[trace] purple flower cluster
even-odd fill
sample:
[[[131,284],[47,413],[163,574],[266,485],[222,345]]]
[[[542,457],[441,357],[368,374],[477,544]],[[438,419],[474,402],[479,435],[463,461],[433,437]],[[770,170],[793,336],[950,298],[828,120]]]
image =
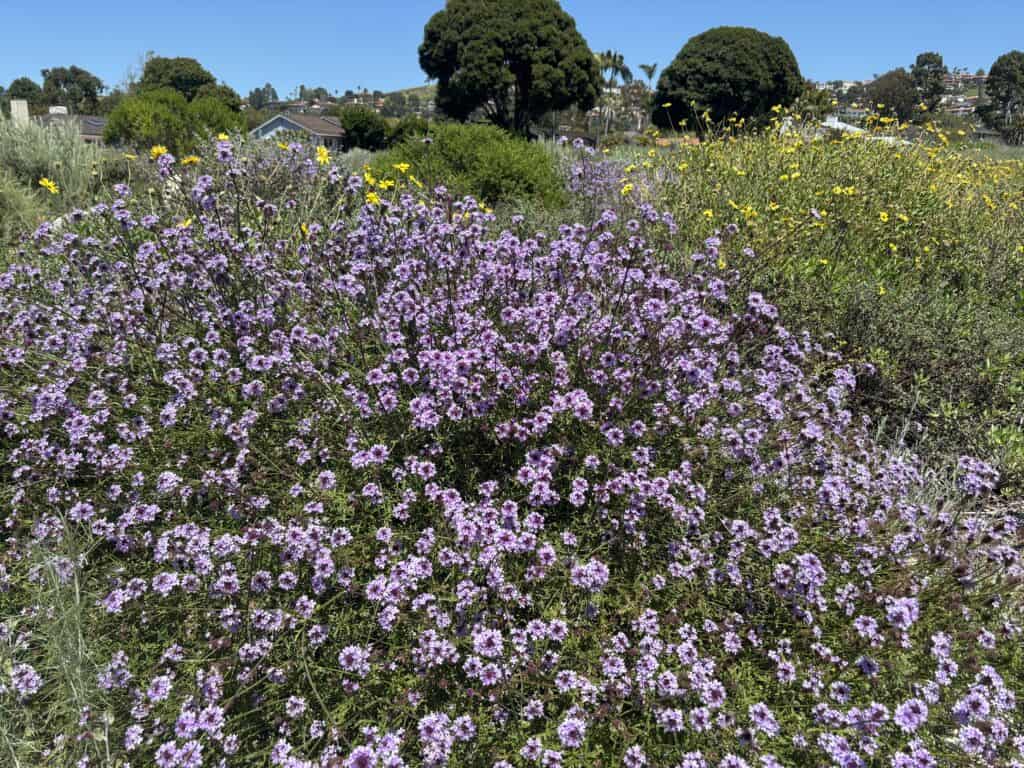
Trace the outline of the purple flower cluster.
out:
[[[104,655],[91,654],[109,713],[83,713],[74,744],[87,755],[101,726],[135,763],[174,768],[255,764],[298,768],[467,765],[552,767],[595,753],[628,768],[671,766],[888,765],[1022,765],[1020,616],[1011,592],[1023,577],[1019,526],[917,501],[922,480],[915,463],[880,449],[846,404],[856,376],[809,336],[788,332],[764,296],[732,296],[733,276],[716,267],[728,232],[692,256],[673,241],[673,221],[643,205],[544,234],[502,231],[472,202],[404,194],[367,206],[361,183],[289,155],[284,171],[222,142],[211,175],[179,179],[180,198],[99,205],[64,233],[42,229],[0,278],[0,510],[7,543],[0,561],[0,605],[6,606],[0,650],[14,659],[0,697],[29,712],[60,682],[35,673],[46,606],[32,604],[35,552],[65,551],[64,569],[97,593],[88,617]],[[337,201],[331,220],[301,221],[295,205],[258,198],[276,173]],[[967,491],[993,481],[980,465],[968,465]]]

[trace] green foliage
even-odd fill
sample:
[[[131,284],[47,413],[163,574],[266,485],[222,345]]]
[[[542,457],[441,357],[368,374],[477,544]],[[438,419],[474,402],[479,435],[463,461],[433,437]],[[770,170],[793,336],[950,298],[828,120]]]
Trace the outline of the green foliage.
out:
[[[102,81],[90,72],[76,66],[42,69],[43,82],[41,99],[47,105],[62,105],[68,107],[70,112],[81,114],[91,114],[97,111],[99,97],[104,89]]]
[[[834,111],[833,97],[830,91],[816,88],[811,82],[807,80],[799,97],[791,107],[791,111],[802,119],[820,121]]]
[[[462,122],[481,109],[490,121],[521,135],[528,135],[531,124],[547,112],[575,105],[587,110],[597,102],[601,83],[597,62],[571,18],[554,0],[448,0],[445,8],[428,20],[419,52],[420,65],[429,77],[438,79],[437,106],[445,114]]]
[[[1014,118],[1020,113],[1024,112],[1024,52],[1015,50],[1000,56],[991,66],[985,86],[985,93],[989,100],[989,104],[979,111],[987,124],[1012,135],[1015,125]]]
[[[554,159],[541,145],[514,136],[493,125],[445,123],[432,126],[429,138],[409,138],[381,156],[373,165],[379,175],[395,175],[394,164],[407,163],[411,166],[410,173],[428,186],[443,184],[456,196],[471,195],[491,206],[522,201],[527,201],[551,207],[562,205],[565,197],[562,180],[556,170]]]
[[[406,115],[391,125],[389,129],[388,144],[391,145],[397,144],[411,138],[421,138],[425,136],[429,133],[430,123],[425,119],[416,115]]]
[[[242,103],[240,95],[230,87],[223,83],[219,84],[208,83],[197,89],[193,101],[206,98],[213,98],[218,100],[232,111],[236,112],[240,112]]]
[[[278,93],[268,81],[262,88],[250,90],[247,98],[249,109],[261,110],[265,105],[271,102],[278,101]]]
[[[686,121],[691,124],[707,110],[713,122],[720,122],[734,114],[748,121],[757,121],[766,116],[774,105],[789,106],[799,97],[804,83],[795,57],[786,41],[751,28],[735,27],[717,27],[691,38],[660,76],[654,101],[653,122],[660,127],[678,129]]]
[[[216,78],[195,59],[183,57],[170,58],[166,57],[152,57],[146,61],[139,85],[139,91],[148,91],[166,88],[171,88],[179,92],[187,101],[191,101],[203,85],[216,85]]]
[[[241,113],[233,110],[220,99],[214,96],[200,96],[188,104],[187,112],[190,125],[193,131],[200,135],[213,135],[221,133],[230,133],[242,130],[245,124],[245,119]]]
[[[337,114],[345,134],[342,140],[344,149],[359,148],[374,151],[382,149],[386,146],[388,139],[388,125],[384,118],[368,107],[358,106],[340,108]]]
[[[938,106],[944,91],[944,76],[948,73],[948,69],[945,65],[941,54],[933,52],[926,52],[918,55],[910,71],[911,76],[918,91],[921,100],[926,106],[929,111],[934,112]]]
[[[191,133],[187,122],[188,104],[180,92],[171,88],[162,88],[123,99],[110,113],[104,133],[104,141],[110,144],[119,144],[144,148],[157,144],[163,144],[177,154],[191,145]]]
[[[741,240],[753,249],[757,263],[740,265],[750,287],[772,297],[791,328],[807,328],[817,335],[834,334],[848,359],[871,362],[878,372],[862,380],[860,408],[891,425],[915,424],[906,437],[930,457],[969,452],[994,456],[1012,484],[1024,485],[1024,352],[1019,341],[1024,333],[1024,161],[996,162],[957,148],[888,144],[859,137],[813,141],[768,130],[754,135],[721,137],[662,154],[654,170],[670,180],[646,193],[673,211],[683,239],[696,247],[715,230],[739,221]]]
[[[908,121],[918,113],[919,97],[914,78],[903,68],[898,68],[884,74],[867,85],[867,98],[871,101],[871,105],[881,114],[895,118],[903,122]]]
[[[3,250],[6,245],[15,241],[18,236],[24,232],[31,230],[43,215],[44,207],[39,195],[13,177],[6,169],[0,167],[0,265],[3,265]]]
[[[42,100],[42,89],[36,82],[27,77],[21,77],[12,81],[6,92],[6,99],[12,100],[24,99],[29,103],[30,107],[39,105]]]
[[[0,120],[0,169],[55,211],[63,211],[75,206],[84,207],[89,205],[98,191],[111,182],[107,172],[113,162],[113,153],[99,146],[82,141],[76,126],[69,121],[45,127],[34,122],[18,125],[9,120]],[[59,195],[37,194],[39,180],[44,177],[56,182],[60,190]]]

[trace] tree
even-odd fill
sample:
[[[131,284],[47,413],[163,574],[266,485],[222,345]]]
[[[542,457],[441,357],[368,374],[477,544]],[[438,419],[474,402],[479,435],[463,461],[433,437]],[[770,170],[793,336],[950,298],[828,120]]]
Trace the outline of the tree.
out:
[[[909,120],[917,113],[918,101],[918,93],[914,80],[904,68],[899,68],[887,72],[867,85],[867,96],[873,106],[881,114],[892,117],[904,122]]]
[[[788,106],[800,95],[804,82],[794,55],[785,40],[751,28],[735,27],[717,27],[691,38],[683,47],[672,63],[661,72],[654,100],[653,120],[657,126],[668,128],[677,127],[684,121],[708,111],[712,121],[718,122],[733,114],[758,123],[775,105]]]
[[[1004,128],[1019,111],[1024,110],[1024,52],[1015,50],[1000,56],[991,66],[985,85],[985,92],[989,101],[982,113],[984,119],[989,125],[998,129]]]
[[[341,126],[345,132],[342,141],[344,151],[356,147],[371,150],[377,150],[385,147],[388,139],[388,125],[384,118],[368,107],[362,106],[343,107],[337,112]]]
[[[94,113],[97,109],[99,97],[105,87],[100,79],[86,70],[73,65],[69,67],[57,67],[40,71],[43,77],[42,102],[48,106],[59,105],[65,106],[73,113]]]
[[[189,127],[196,133],[210,135],[240,131],[246,122],[239,111],[232,110],[223,100],[214,96],[197,96],[188,106]]]
[[[251,90],[248,97],[249,106],[254,109],[261,109],[268,104],[279,100],[278,93],[268,81],[262,88]]]
[[[609,131],[610,126],[614,113],[615,96],[612,92],[618,85],[618,78],[621,78],[624,85],[633,82],[633,76],[631,71],[625,63],[623,55],[616,51],[608,50],[595,55],[601,73],[604,78],[603,109],[605,113],[605,136]]]
[[[944,91],[944,78],[949,73],[941,55],[934,52],[926,52],[918,55],[914,64],[911,68],[910,73],[921,100],[929,111],[934,111],[938,106]]]
[[[806,80],[801,94],[791,107],[791,111],[804,120],[813,121],[820,121],[834,111],[836,105],[832,92],[829,90],[816,88],[814,84]]]
[[[173,152],[180,152],[191,147],[193,138],[187,120],[188,104],[182,94],[175,89],[167,87],[143,92],[137,95],[125,97],[110,113],[104,132],[104,142],[144,148],[159,144],[165,145]]]
[[[27,101],[30,107],[39,105],[42,100],[42,89],[36,82],[27,77],[21,77],[12,81],[7,90],[7,96],[8,100],[15,100],[22,99]]]
[[[462,122],[480,108],[491,122],[525,136],[530,134],[530,124],[547,112],[576,105],[589,110],[597,101],[601,83],[598,65],[570,15],[564,12],[556,0],[448,0],[445,8],[428,20],[419,52],[420,65],[429,77],[439,80],[435,105],[445,114]]]
[[[193,98],[193,101],[206,98],[213,98],[218,100],[231,110],[238,113],[241,109],[241,98],[237,92],[229,86],[223,83],[217,84],[212,84],[208,83],[198,88]]]
[[[182,94],[190,102],[203,85],[216,85],[216,78],[195,59],[182,57],[171,58],[165,57],[153,57],[146,60],[139,86],[140,91],[154,90],[167,87],[172,88]]]
[[[407,112],[407,100],[405,94],[398,92],[394,92],[385,96],[381,114],[385,117],[401,117]]]
[[[648,81],[648,86],[650,90],[654,91],[654,76],[659,68],[657,62],[649,64],[640,64],[639,67],[643,72]]]

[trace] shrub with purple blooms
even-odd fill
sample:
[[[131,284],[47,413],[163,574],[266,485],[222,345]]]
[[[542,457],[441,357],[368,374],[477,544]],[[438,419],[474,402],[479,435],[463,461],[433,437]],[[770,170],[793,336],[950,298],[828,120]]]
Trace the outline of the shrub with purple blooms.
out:
[[[769,297],[737,293],[729,233],[709,239],[700,254],[681,253],[672,217],[627,201],[589,221],[536,233],[522,219],[504,231],[476,203],[365,176],[348,178],[296,145],[273,157],[222,142],[194,166],[163,159],[164,188],[79,211],[62,232],[44,224],[0,277],[0,662],[0,746],[24,765],[331,768],[655,766],[1024,766],[1021,528],[983,513],[974,496],[993,486],[990,467],[964,459],[961,498],[933,501],[917,463],[874,444],[866,423],[847,408],[855,374],[811,337],[789,333]]]

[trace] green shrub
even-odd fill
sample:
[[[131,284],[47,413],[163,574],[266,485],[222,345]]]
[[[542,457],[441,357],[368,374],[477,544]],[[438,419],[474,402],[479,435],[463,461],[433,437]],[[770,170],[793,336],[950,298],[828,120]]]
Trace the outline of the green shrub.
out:
[[[104,133],[104,140],[108,143],[139,147],[147,147],[158,144],[166,145],[172,152],[179,153],[190,147],[192,138],[187,118],[189,104],[180,93],[171,88],[162,88],[123,99],[110,113]]]
[[[231,133],[241,131],[245,125],[245,118],[241,113],[230,109],[223,101],[213,96],[200,96],[188,104],[188,116],[194,131],[207,135],[215,135],[221,133]]]
[[[429,133],[430,125],[426,119],[416,115],[406,115],[391,125],[389,126],[388,145],[394,145],[411,138],[421,138]]]
[[[455,196],[471,195],[491,206],[522,200],[540,203],[546,206],[560,206],[565,200],[564,186],[552,156],[541,146],[516,137],[494,126],[474,124],[443,123],[432,126],[429,137],[407,139],[382,156],[375,166],[382,174],[393,174],[393,164],[408,163],[414,176],[428,185],[444,184]]]
[[[44,207],[38,196],[28,187],[20,183],[6,171],[0,168],[0,265],[5,262],[3,249],[9,244],[15,241],[19,235],[33,227],[43,215]]]
[[[339,119],[345,134],[342,141],[344,149],[360,148],[373,151],[382,149],[386,146],[388,139],[388,126],[386,120],[373,110],[363,106],[353,106],[342,109],[339,113]]]

